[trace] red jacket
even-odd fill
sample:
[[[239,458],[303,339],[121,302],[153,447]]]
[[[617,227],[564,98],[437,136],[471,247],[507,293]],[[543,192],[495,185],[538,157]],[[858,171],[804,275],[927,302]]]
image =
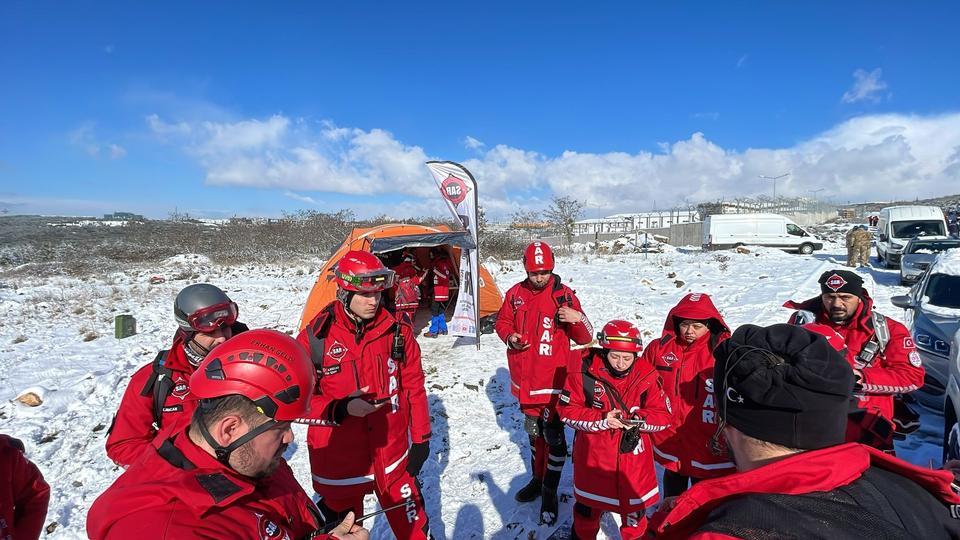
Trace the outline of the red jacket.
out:
[[[518,397],[521,407],[555,405],[558,396],[563,388],[568,362],[579,358],[580,353],[570,351],[570,339],[579,344],[587,344],[593,340],[593,327],[585,315],[580,323],[558,323],[557,312],[561,304],[566,304],[583,314],[580,302],[573,290],[561,284],[559,276],[553,275],[544,289],[534,289],[527,279],[515,285],[507,291],[504,302],[498,313],[495,329],[500,338],[507,344],[510,334],[519,333],[530,347],[523,351],[507,347],[507,357],[512,383],[511,389],[513,394]]]
[[[409,261],[404,261],[398,265],[393,269],[396,274],[396,283],[393,290],[394,303],[397,310],[416,310],[419,306],[421,295],[419,286],[426,273],[422,272]]]
[[[440,302],[447,302],[450,298],[450,283],[455,280],[456,271],[449,257],[445,255],[434,259],[432,268],[433,278],[433,288],[434,300]]]
[[[106,441],[106,451],[109,458],[119,465],[126,467],[134,463],[143,451],[150,446],[158,431],[154,425],[154,406],[153,385],[157,382],[152,361],[135,372],[127,387],[115,416]],[[164,362],[164,367],[170,370],[173,385],[165,400],[162,415],[162,428],[187,425],[196,406],[189,389],[189,379],[195,368],[189,363],[184,352],[184,334],[178,331]]]
[[[746,472],[704,481],[693,486],[676,500],[668,509],[665,504],[652,518],[650,529],[658,539],[726,540],[738,537],[715,532],[697,531],[707,522],[711,512],[724,504],[744,495],[763,494],[801,495],[832,491],[855,482],[869,467],[878,467],[911,480],[943,502],[950,504],[960,503],[960,497],[951,490],[952,473],[941,470],[927,470],[912,465],[867,446],[854,443],[848,443],[819,450],[804,452]],[[869,510],[883,511],[882,507],[868,508],[863,511],[865,519],[878,519]],[[791,529],[791,523],[784,523],[781,530],[788,533]],[[884,493],[893,502],[897,493]],[[836,500],[845,500],[841,492]]]
[[[865,293],[856,313],[848,324],[835,324],[828,317],[819,296],[800,303],[788,300],[783,307],[813,312],[816,317],[816,322],[829,326],[843,337],[847,347],[847,360],[854,369],[860,369],[863,375],[862,388],[857,391],[858,407],[869,411],[873,410],[892,422],[893,414],[893,395],[913,392],[923,386],[925,373],[910,333],[903,324],[886,317],[890,338],[884,350],[878,354],[868,366],[860,366],[856,359],[862,348],[875,335],[871,316],[873,300]],[[790,322],[795,324],[796,312],[791,317]]]
[[[131,466],[94,502],[87,516],[87,534],[93,540],[216,539],[302,539],[318,527],[313,503],[297,482],[289,466],[284,462],[268,477],[255,481],[226,467],[187,438],[186,427],[168,439],[157,439],[141,460]]]
[[[656,370],[638,358],[628,374],[621,378],[614,377],[609,371],[598,350],[585,351],[580,371],[568,373],[564,390],[559,399],[559,413],[562,420],[576,430],[573,452],[574,476],[574,492],[579,502],[591,507],[626,513],[649,507],[659,500],[658,484],[651,454],[649,434],[668,428],[671,415]],[[609,428],[605,416],[612,409],[624,409],[610,393],[609,388],[614,389],[628,410],[624,412],[624,417],[632,416],[643,420],[639,442],[632,453],[620,453],[620,443],[624,430]]]
[[[39,538],[43,530],[50,494],[50,489],[38,468],[25,457],[20,441],[6,435],[0,435],[0,540],[33,540]]]
[[[679,321],[686,319],[710,320],[715,328],[722,328],[717,343],[729,337],[730,330],[707,294],[693,293],[685,296],[667,315],[662,338],[649,344],[643,355],[644,359],[655,367],[664,382],[664,388],[673,409],[672,428],[653,435],[655,459],[665,468],[683,475],[698,478],[710,478],[724,475],[734,471],[735,467],[724,451],[719,457],[710,451],[710,443],[717,430],[717,401],[713,391],[714,361],[710,345],[711,333],[706,334],[689,346],[676,334]]]
[[[321,311],[297,338],[310,351],[315,363],[321,362],[317,394],[312,398],[311,415],[322,419],[326,425],[312,426],[307,431],[314,485],[318,493],[333,486],[347,488],[354,487],[361,492],[370,490],[369,482],[376,480],[378,485],[387,486],[386,477],[395,470],[405,467],[411,443],[420,443],[429,440],[431,433],[430,420],[419,346],[409,325],[381,308],[358,337],[356,325],[347,315],[341,303],[334,301]],[[364,387],[369,387],[370,399],[385,399],[390,402],[376,412],[362,418],[345,415],[346,396]],[[400,329],[404,342],[404,359],[397,363],[390,357],[396,324]],[[309,337],[320,332],[323,336],[323,351],[318,355],[313,349],[315,341]],[[324,317],[330,317],[326,330],[322,329]]]

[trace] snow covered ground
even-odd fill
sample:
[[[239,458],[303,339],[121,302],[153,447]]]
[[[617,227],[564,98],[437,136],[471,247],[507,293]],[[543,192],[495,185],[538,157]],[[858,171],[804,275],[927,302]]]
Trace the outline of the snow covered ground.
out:
[[[49,538],[85,538],[85,515],[92,502],[121,472],[106,458],[103,446],[106,430],[131,373],[168,345],[173,332],[172,303],[177,292],[189,283],[208,281],[223,287],[240,306],[241,319],[251,326],[293,331],[321,261],[295,266],[217,266],[200,256],[185,255],[167,261],[162,269],[131,270],[107,269],[98,278],[0,278],[0,431],[23,439],[32,460],[39,465],[53,489],[47,523],[57,522]],[[437,538],[529,538],[546,536],[536,523],[539,504],[515,504],[513,495],[528,477],[527,445],[521,418],[510,392],[503,344],[493,335],[484,335],[480,353],[470,341],[455,338],[421,339],[433,425],[432,456],[421,473],[433,532]],[[822,271],[844,263],[843,249],[836,245],[807,257],[759,247],[749,253],[717,252],[667,248],[665,253],[603,255],[579,254],[558,260],[557,272],[577,293],[596,327],[613,318],[624,318],[638,323],[647,341],[659,335],[666,312],[688,291],[708,292],[732,327],[747,323],[767,324],[784,321],[790,312],[780,307],[786,299],[804,299],[818,294],[817,278]],[[902,456],[919,465],[939,465],[941,418],[925,413],[919,435],[898,446]],[[860,269],[880,311],[901,321],[903,313],[888,302],[891,296],[905,293],[895,270]],[[519,261],[487,264],[503,291],[524,276]],[[140,334],[123,340],[113,339],[114,315],[133,313]],[[293,444],[287,456],[303,486],[310,487],[307,452]],[[43,404],[33,409],[11,400],[32,386],[43,396]],[[561,514],[569,515],[572,506],[571,469],[567,466],[561,488],[563,499]],[[392,537],[382,516],[368,523],[377,539]],[[606,517],[601,534],[618,537],[613,519]],[[150,286],[149,277],[164,274],[167,283]],[[306,429],[294,429],[301,444]],[[368,511],[376,506],[372,498],[367,499]]]

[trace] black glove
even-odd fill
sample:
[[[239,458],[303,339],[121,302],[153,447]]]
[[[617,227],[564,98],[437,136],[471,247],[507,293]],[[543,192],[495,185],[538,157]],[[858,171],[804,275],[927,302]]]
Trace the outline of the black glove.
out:
[[[410,448],[406,470],[412,476],[416,477],[429,456],[430,449],[429,445],[429,441],[418,443],[414,443]]]

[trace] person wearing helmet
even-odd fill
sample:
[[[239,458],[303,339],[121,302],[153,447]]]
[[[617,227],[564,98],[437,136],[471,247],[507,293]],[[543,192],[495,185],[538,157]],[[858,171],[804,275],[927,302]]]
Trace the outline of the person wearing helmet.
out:
[[[251,330],[221,343],[208,354],[190,378],[191,391],[198,404],[187,427],[164,431],[136,461],[93,503],[87,516],[87,533],[91,539],[104,540],[136,538],[140,540],[204,538],[306,538],[322,527],[319,511],[298,483],[283,455],[293,440],[291,424],[309,418],[311,397],[316,384],[315,373],[306,350],[292,338],[274,330]],[[366,539],[369,535],[348,516],[330,536],[319,534],[318,538]]]
[[[189,422],[195,404],[191,397],[189,381],[191,375],[210,350],[236,334],[246,330],[247,326],[237,320],[239,307],[219,288],[210,284],[192,284],[180,291],[174,302],[174,317],[178,326],[170,349],[159,352],[152,362],[137,370],[128,384],[107,436],[106,449],[108,457],[120,466],[127,467],[133,463],[161,429],[173,424]]]
[[[637,359],[642,348],[639,329],[625,320],[611,320],[597,336],[599,347],[584,351],[579,370],[568,372],[564,389],[559,398],[559,412],[563,422],[575,430],[573,454],[575,504],[573,515],[573,531],[577,539],[596,539],[600,525],[600,519],[605,511],[618,512],[621,516],[621,536],[625,539],[641,538],[646,530],[645,510],[659,501],[658,484],[651,451],[650,434],[668,429],[671,417],[670,405],[663,391],[660,378],[653,366]]]
[[[593,328],[585,314],[574,291],[561,283],[560,277],[554,273],[554,258],[550,245],[536,240],[526,248],[523,259],[527,278],[509,289],[497,317],[495,331],[507,346],[507,357],[511,380],[511,391],[518,399],[521,410],[525,416],[525,427],[530,439],[532,470],[531,480],[514,496],[517,501],[528,502],[541,498],[541,521],[546,524],[555,523],[558,508],[557,489],[567,453],[563,424],[556,410],[557,400],[563,388],[568,362],[579,357],[579,353],[571,351],[570,340],[587,345],[593,338]]]
[[[448,333],[445,314],[447,304],[450,300],[451,283],[456,281],[456,271],[447,253],[443,247],[433,247],[430,252],[432,262],[431,271],[433,275],[433,300],[431,304],[431,323],[428,332],[424,333],[425,337],[435,338],[440,335],[444,335]]]
[[[395,285],[392,293],[395,310],[399,316],[404,318],[413,327],[417,309],[419,308],[421,297],[420,285],[429,273],[429,269],[421,269],[417,264],[416,258],[412,252],[404,250],[401,263],[392,268],[395,274]]]
[[[716,431],[717,415],[713,376],[714,364],[711,350],[730,335],[730,330],[709,296],[703,293],[688,293],[668,312],[661,337],[650,344],[644,353],[645,361],[654,366],[663,379],[665,391],[673,409],[672,429],[654,435],[654,457],[664,468],[663,483],[664,497],[672,497],[684,492],[690,483],[732,473],[736,469],[722,447],[722,439],[712,448],[710,443]]]
[[[337,299],[324,307],[297,338],[309,351],[319,379],[313,402],[313,420],[307,436],[314,489],[320,498],[318,505],[324,518],[335,520],[350,511],[361,512],[365,495],[374,491],[383,509],[402,503],[400,508],[386,512],[386,517],[395,536],[401,539],[424,539],[429,537],[429,526],[417,477],[429,454],[430,420],[419,348],[410,325],[382,307],[382,294],[393,286],[394,274],[374,255],[365,251],[349,251],[337,263],[333,273],[338,284]]]

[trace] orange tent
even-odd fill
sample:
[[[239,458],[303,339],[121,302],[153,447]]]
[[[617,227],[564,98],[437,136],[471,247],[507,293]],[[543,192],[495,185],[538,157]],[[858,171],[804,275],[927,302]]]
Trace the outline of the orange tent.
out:
[[[459,271],[460,249],[457,245],[473,246],[473,241],[467,232],[451,231],[449,227],[442,225],[431,227],[419,225],[399,224],[389,224],[366,228],[355,228],[325,263],[307,299],[299,324],[300,329],[307,325],[325,305],[334,300],[337,287],[332,270],[337,261],[347,252],[353,250],[361,250],[379,254],[408,248],[441,246],[447,249],[454,265]],[[481,262],[479,272],[479,309],[481,318],[497,313],[502,305],[503,297],[491,275]]]

